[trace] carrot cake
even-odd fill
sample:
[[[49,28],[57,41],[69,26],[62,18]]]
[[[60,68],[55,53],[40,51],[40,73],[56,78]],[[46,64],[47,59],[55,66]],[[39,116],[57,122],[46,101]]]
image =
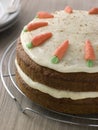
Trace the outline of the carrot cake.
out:
[[[74,10],[68,6],[64,10],[53,12],[55,13],[50,13],[42,11],[37,13],[37,16],[29,23],[24,27],[21,33],[20,38],[17,44],[15,64],[16,66],[16,81],[18,86],[21,90],[23,92],[34,102],[44,107],[58,112],[74,114],[83,114],[98,113],[98,8],[93,8],[88,11],[78,10]]]

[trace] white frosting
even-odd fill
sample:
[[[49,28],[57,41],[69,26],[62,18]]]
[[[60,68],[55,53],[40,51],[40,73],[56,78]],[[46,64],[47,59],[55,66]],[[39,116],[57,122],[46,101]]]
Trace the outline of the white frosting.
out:
[[[45,66],[53,69],[57,71],[64,72],[87,72],[91,73],[94,72],[98,72],[98,15],[90,15],[85,11],[75,11],[71,14],[65,13],[64,11],[60,11],[55,13],[54,14],[54,18],[50,19],[40,19],[36,18],[31,22],[36,21],[48,21],[49,25],[48,26],[37,29],[31,32],[22,32],[21,35],[21,40],[23,47],[25,51],[30,57],[33,60],[37,63],[43,66]],[[86,62],[84,59],[84,46],[85,42],[88,38],[91,41],[95,51],[96,57],[96,59],[94,63],[94,66],[90,68],[88,66],[87,68]],[[67,53],[66,53],[61,61],[57,64],[55,64],[51,63],[51,61],[52,55],[54,51],[64,40],[68,39],[70,43]],[[47,41],[42,45],[31,49],[28,49],[26,46],[27,43],[31,42],[31,39],[35,36],[45,32],[52,32],[53,34],[52,38]]]
[[[65,13],[64,11],[55,12],[54,14],[54,18],[48,19],[43,19],[35,18],[32,22],[42,21],[46,21],[50,24],[48,26],[42,27],[33,31],[29,32],[22,32],[21,35],[21,40],[23,47],[25,51],[30,57],[34,61],[42,66],[43,66],[56,70],[56,71],[68,73],[69,72],[90,72],[88,73],[98,72],[98,15],[89,15],[88,12],[84,11],[76,11],[74,10],[72,14]],[[67,52],[64,56],[62,60],[57,64],[55,64],[51,63],[51,60],[53,53],[58,46],[65,40],[69,40],[70,44]],[[93,46],[95,51],[96,59],[94,62],[94,66],[92,67],[88,67],[84,58],[84,46],[85,42],[88,38],[91,42]],[[26,46],[27,43],[31,42],[31,39],[35,36],[42,33],[46,33],[44,32],[52,32],[53,36],[47,41],[44,44],[34,48],[30,49],[29,50]]]
[[[51,88],[43,84],[36,82],[31,79],[22,71],[17,62],[17,60],[15,60],[15,64],[18,72],[23,80],[31,87],[34,89],[36,89],[44,93],[46,93],[52,96],[52,97],[59,98],[69,98],[74,100],[83,99],[90,98],[94,98],[98,97],[98,92],[75,92],[62,90],[58,90],[54,88]]]

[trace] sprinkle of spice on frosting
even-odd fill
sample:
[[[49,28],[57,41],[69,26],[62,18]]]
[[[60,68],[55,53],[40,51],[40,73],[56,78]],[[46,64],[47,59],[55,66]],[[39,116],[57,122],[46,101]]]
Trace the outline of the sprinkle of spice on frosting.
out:
[[[55,18],[53,17],[55,16],[47,12],[42,11],[37,13],[37,17],[41,19],[51,18]]]
[[[64,41],[54,52],[53,55],[54,55],[51,60],[53,62],[51,63],[57,64],[62,58],[67,50],[69,45],[69,41],[68,40]]]
[[[29,49],[33,47],[34,46],[38,46],[42,44],[47,40],[52,37],[52,33],[50,32],[46,32],[48,33],[45,33],[38,35],[33,38],[31,42],[26,45]]]
[[[34,23],[29,23],[25,29],[24,30],[25,32],[34,30],[44,26],[47,26],[48,24],[48,22],[32,22]]]
[[[93,65],[93,60],[95,60],[96,59],[93,47],[91,44],[91,43],[88,39],[85,43],[85,60],[87,61],[87,65],[88,67],[92,67]]]

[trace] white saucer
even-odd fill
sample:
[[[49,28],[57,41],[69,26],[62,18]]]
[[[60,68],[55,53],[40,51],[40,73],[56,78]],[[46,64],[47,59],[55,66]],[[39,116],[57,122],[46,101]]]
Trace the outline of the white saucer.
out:
[[[16,23],[18,15],[19,15],[20,9],[19,7],[19,11],[18,9],[15,13],[9,15],[8,13],[5,17],[5,20],[1,21],[0,22],[0,32],[1,32],[7,29],[12,26],[12,25]],[[3,10],[7,10],[5,9],[7,8],[9,4],[9,0],[0,0],[1,5],[3,6]]]
[[[6,30],[15,24],[18,20],[17,18],[8,24],[0,28],[0,32],[2,32]]]

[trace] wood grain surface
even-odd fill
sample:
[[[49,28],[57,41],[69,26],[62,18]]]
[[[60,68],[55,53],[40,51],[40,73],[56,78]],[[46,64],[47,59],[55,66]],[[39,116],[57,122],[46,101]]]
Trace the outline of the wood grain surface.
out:
[[[17,106],[15,102],[11,98],[6,91],[0,79],[0,130],[95,130],[95,129],[97,130],[98,128],[87,127],[71,125],[51,120],[41,116],[34,113],[32,117],[30,117],[22,113]],[[68,5],[72,6],[75,9],[85,9],[87,10],[95,6],[97,6],[98,8],[98,0],[27,0],[21,0],[21,11],[18,18],[18,22],[12,27],[5,31],[0,33],[0,60],[4,52],[11,43],[13,41],[19,36],[24,25],[26,24],[35,17],[36,13],[37,12],[41,10],[52,12],[56,10],[59,10],[64,9],[65,6]],[[9,85],[10,87],[10,83],[8,79],[6,77],[6,79]],[[5,67],[4,71],[5,71],[7,67],[5,63]],[[7,60],[6,61],[7,63]]]

